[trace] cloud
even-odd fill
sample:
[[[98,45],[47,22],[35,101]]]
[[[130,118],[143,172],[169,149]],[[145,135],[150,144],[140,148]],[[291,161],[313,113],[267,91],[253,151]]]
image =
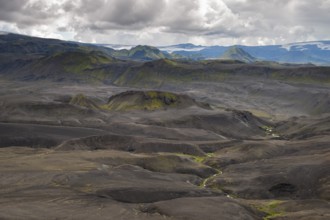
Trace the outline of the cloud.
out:
[[[236,31],[232,31],[236,28],[235,27],[239,28],[242,24],[242,22],[238,20],[237,16],[221,1],[214,0],[202,1],[183,1],[187,4],[182,4],[182,1],[176,0],[172,0],[169,4],[165,12],[165,16],[161,19],[160,24],[164,25],[166,31],[175,33],[179,32],[189,34],[203,34],[207,35],[212,34],[228,34],[229,36]]]
[[[37,0],[24,1],[18,0],[12,0],[8,1],[4,0],[0,0],[0,17],[1,21],[5,22],[14,23],[18,26],[24,28],[42,24],[46,24],[47,22],[51,22],[59,16],[61,15],[61,6],[57,1],[52,2]]]
[[[157,0],[49,0],[45,1],[39,0],[0,0],[0,29],[17,30],[21,33],[30,34],[36,34],[43,37],[52,36],[58,36],[65,39],[69,36],[75,40],[94,42],[121,43],[130,44],[152,44],[156,45],[189,42],[200,44],[278,44],[290,42],[324,39],[329,36],[328,22],[330,18],[330,0],[289,0],[285,1],[279,0]]]
[[[158,15],[162,13],[162,9],[166,6],[165,4],[165,0],[118,0],[80,0],[78,5],[70,10],[75,14],[75,19],[80,22],[75,24],[78,25],[76,26],[87,29],[102,30],[113,30],[124,29],[131,30],[142,29],[154,25]]]

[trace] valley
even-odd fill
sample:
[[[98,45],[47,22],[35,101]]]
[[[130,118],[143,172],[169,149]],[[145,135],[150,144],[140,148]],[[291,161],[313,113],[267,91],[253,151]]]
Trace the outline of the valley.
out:
[[[156,89],[146,88],[119,87],[114,85],[46,82],[17,82],[2,80],[0,92],[1,111],[0,136],[1,202],[0,217],[6,219],[51,219],[60,218],[85,219],[95,218],[102,219],[205,219],[218,219],[220,214],[223,219],[329,219],[329,165],[329,145],[330,119],[328,114],[330,93],[327,85],[299,83],[261,79],[251,82],[245,77],[218,82],[192,82],[179,85],[166,83]]]
[[[164,219],[182,220],[207,219],[258,219],[262,220],[301,219],[325,220],[330,218],[330,88],[330,68],[309,63],[299,64],[260,60],[238,47],[232,47],[218,59],[210,60],[189,59],[148,46],[138,46],[132,49],[116,50],[98,45],[39,38],[10,34],[2,34],[0,41],[0,219]]]

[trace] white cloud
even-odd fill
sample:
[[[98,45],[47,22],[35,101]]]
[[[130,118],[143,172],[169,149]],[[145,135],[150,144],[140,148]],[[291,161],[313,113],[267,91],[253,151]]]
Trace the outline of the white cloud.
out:
[[[23,2],[19,0],[0,0],[0,30],[11,31],[45,37],[52,37],[89,42],[130,44],[143,44],[162,45],[188,42],[207,45],[218,44],[280,44],[299,41],[316,40],[329,38],[330,31],[328,25],[330,18],[330,0],[267,0],[142,0],[27,0]]]

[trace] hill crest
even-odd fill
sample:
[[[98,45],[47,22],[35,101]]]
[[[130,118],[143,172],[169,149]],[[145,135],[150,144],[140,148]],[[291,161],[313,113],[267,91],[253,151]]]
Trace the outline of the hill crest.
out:
[[[236,60],[244,62],[249,63],[255,62],[257,60],[256,58],[252,56],[243,49],[237,46],[233,46],[226,50],[223,55],[220,56],[220,59],[225,60]]]

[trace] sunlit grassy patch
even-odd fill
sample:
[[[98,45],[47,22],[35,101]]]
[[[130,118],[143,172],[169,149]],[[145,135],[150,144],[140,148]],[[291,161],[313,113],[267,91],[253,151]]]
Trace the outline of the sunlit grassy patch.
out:
[[[261,205],[256,205],[256,208],[260,211],[265,213],[267,215],[262,219],[265,220],[270,220],[284,215],[284,211],[280,208],[279,209],[279,205],[283,203],[283,201],[277,200],[273,200],[268,202],[267,202]]]

